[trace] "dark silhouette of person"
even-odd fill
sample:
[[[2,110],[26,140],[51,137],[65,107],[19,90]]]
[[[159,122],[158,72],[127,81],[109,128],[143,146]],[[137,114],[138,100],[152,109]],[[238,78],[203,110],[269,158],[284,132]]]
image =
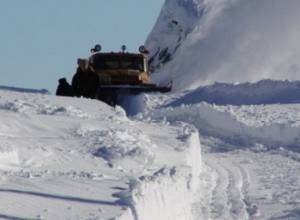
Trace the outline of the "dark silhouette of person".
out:
[[[88,98],[95,98],[99,84],[99,80],[97,75],[96,74],[88,64],[88,60],[82,59],[78,59],[78,67],[76,72],[72,80],[72,87],[74,91],[76,96],[80,97],[82,96]]]
[[[58,80],[59,82],[59,84],[56,91],[56,95],[59,96],[70,96],[70,97],[74,96],[74,94],[72,86],[67,82],[66,78],[62,78]]]

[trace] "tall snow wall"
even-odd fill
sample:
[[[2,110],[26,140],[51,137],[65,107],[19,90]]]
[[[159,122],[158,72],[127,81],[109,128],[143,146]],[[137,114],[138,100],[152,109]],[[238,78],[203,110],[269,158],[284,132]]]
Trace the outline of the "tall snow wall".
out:
[[[276,79],[287,79],[291,80],[300,79],[300,68],[299,64],[300,56],[300,30],[299,26],[300,16],[300,0],[194,0],[166,0],[156,24],[148,38],[146,44],[150,51],[150,65],[154,72],[153,77],[156,82],[166,83],[172,80],[175,90],[193,89],[201,85],[210,84],[217,81],[222,82],[235,82],[256,81],[267,78]]]
[[[166,167],[148,176],[141,176],[138,180],[134,180],[130,185],[131,191],[120,196],[120,201],[130,208],[121,216],[114,219],[115,220],[186,220],[192,220],[192,206],[195,192],[199,183],[199,177],[202,169],[201,150],[199,135],[197,131],[193,128],[183,137],[185,145],[183,151],[184,161],[185,165],[180,167]]]

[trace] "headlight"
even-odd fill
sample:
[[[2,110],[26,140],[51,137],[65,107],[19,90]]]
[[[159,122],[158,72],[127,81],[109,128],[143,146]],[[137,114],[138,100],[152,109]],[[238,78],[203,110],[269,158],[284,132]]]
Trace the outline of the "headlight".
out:
[[[96,44],[94,49],[96,52],[100,52],[102,48],[100,44]]]
[[[142,45],[142,46],[139,47],[139,52],[143,54],[148,54],[149,52],[146,48],[146,47]]]

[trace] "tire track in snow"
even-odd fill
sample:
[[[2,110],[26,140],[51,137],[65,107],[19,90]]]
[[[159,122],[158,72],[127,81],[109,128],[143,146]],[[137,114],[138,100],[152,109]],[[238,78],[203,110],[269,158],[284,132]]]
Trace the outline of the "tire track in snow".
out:
[[[204,163],[203,164],[203,170],[201,174],[200,180],[200,184],[196,193],[197,197],[195,198],[195,202],[192,207],[192,211],[194,216],[195,216],[195,220],[203,219],[207,220],[211,220],[212,219],[211,214],[212,210],[211,209],[211,205],[212,201],[213,191],[216,187],[217,183],[217,174],[215,170],[208,166],[208,164]]]
[[[217,182],[215,188],[212,193],[211,212],[212,219],[225,219],[231,219],[229,206],[228,207],[229,202],[227,192],[228,187],[229,183],[229,179],[224,168],[218,163],[214,164],[210,164],[210,167],[216,171],[218,177],[217,178]]]
[[[248,197],[249,179],[246,171],[244,170],[237,164],[232,162],[225,158],[217,157],[213,155],[207,155],[206,160],[208,166],[216,172],[217,176],[217,181],[212,191],[210,209],[210,219],[219,220],[238,220],[249,219],[249,207],[252,207]]]
[[[257,205],[252,203],[249,194],[250,182],[250,178],[248,172],[240,165],[236,163],[233,164],[239,169],[239,170],[243,180],[243,185],[241,191],[242,191],[243,199],[244,202],[246,206],[246,210],[250,219],[252,219],[259,213]]]
[[[228,174],[229,182],[228,188],[227,190],[228,196],[230,203],[230,210],[232,218],[233,219],[241,220],[242,219],[249,219],[244,198],[244,194],[243,190],[244,186],[244,182],[240,171],[234,164],[230,164],[230,167],[225,168]]]

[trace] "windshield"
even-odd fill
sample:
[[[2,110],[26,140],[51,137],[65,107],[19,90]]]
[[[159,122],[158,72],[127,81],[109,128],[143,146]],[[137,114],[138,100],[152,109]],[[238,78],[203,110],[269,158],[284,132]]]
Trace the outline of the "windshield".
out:
[[[145,70],[144,65],[144,60],[143,56],[138,56],[123,54],[95,54],[91,59],[92,66],[97,70],[118,69],[129,69],[143,71]]]

